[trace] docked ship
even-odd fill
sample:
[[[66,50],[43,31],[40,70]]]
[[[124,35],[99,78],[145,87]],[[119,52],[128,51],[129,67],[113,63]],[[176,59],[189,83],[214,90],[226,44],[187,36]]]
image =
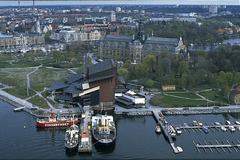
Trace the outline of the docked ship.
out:
[[[115,142],[116,136],[116,129],[115,124],[113,118],[113,116],[103,115],[99,115],[97,116],[93,116],[92,119],[92,133],[94,140],[95,140],[99,143],[105,145],[111,144]]]
[[[77,118],[71,117],[59,117],[54,113],[52,112],[48,118],[45,118],[37,119],[36,124],[37,127],[41,128],[58,127],[65,127],[70,126],[74,124],[78,125],[80,122],[81,121]]]
[[[79,141],[79,128],[78,126],[74,124],[75,125],[70,126],[70,128],[66,130],[65,137],[65,147],[67,151],[71,151],[77,149],[77,148]]]

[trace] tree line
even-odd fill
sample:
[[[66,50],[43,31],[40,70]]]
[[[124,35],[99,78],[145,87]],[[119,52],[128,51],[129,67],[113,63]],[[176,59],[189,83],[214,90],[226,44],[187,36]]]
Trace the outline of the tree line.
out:
[[[221,89],[222,93],[227,98],[231,89],[232,85],[240,83],[240,46],[222,46],[208,53],[206,52],[193,52],[187,56],[164,53],[158,55],[154,54],[150,54],[146,55],[141,64],[134,65],[127,61],[123,67],[118,70],[118,74],[128,80],[133,80],[137,79],[140,83],[150,88],[159,88],[163,85],[167,85],[172,84],[176,85],[180,89],[193,89],[205,87],[212,88],[217,88]]]

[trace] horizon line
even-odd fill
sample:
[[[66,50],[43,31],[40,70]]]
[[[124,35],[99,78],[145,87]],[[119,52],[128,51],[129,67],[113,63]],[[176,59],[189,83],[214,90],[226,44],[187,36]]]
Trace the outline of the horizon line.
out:
[[[179,0],[150,0],[146,2],[146,0],[47,0],[49,1],[43,0],[35,0],[35,6],[58,5],[106,5],[240,5],[240,0],[222,0],[219,2],[220,0],[183,0],[185,1]],[[7,1],[3,0],[0,0],[0,6],[17,6],[18,4],[18,0],[11,0]],[[32,0],[20,0],[20,5],[23,6],[31,6],[32,4]],[[17,2],[9,4],[9,1],[13,2]]]

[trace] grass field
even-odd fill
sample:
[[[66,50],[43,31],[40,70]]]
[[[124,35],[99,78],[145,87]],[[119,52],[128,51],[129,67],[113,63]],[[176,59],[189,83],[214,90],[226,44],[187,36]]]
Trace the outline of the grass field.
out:
[[[41,97],[37,96],[36,96],[32,98],[28,101],[42,108],[48,109],[49,107],[45,100]]]
[[[32,96],[36,94],[33,90],[37,91],[41,91],[45,88],[43,87],[48,87],[52,84],[57,81],[62,81],[66,80],[70,73],[67,69],[58,69],[42,67],[37,70],[37,71],[30,75],[30,84],[29,95],[27,95],[27,80],[26,75],[30,72],[34,70],[34,68],[1,68],[0,71],[0,82],[6,84],[13,87],[12,88],[8,88],[4,90],[17,97],[25,99]],[[37,96],[33,97],[29,101],[38,106],[45,108],[49,108],[46,102],[41,97]],[[44,96],[48,95],[45,93],[43,93],[43,97]]]
[[[203,100],[189,100],[178,98],[162,95],[156,95],[151,99],[150,103],[153,105],[163,107],[194,107],[203,106],[207,106],[207,101]],[[209,106],[209,103],[208,104]]]
[[[30,68],[23,68],[25,69],[19,68],[1,68],[0,71],[0,82],[6,84],[10,86],[13,86],[13,88],[9,88],[4,90],[14,95],[20,98],[26,98],[27,96],[27,87],[26,77],[27,73],[31,72],[34,69]],[[30,91],[30,96],[33,95],[33,92]]]
[[[220,105],[224,105],[228,104],[228,102],[221,93],[220,91],[216,90],[211,90],[213,91],[201,92],[199,94],[214,102],[208,102],[195,94],[194,92],[164,92],[167,94],[160,94],[156,95],[152,98],[150,102],[152,105],[164,107],[196,107],[201,106]],[[179,98],[177,97],[173,97],[170,95],[179,96]],[[184,99],[184,98],[188,98],[189,99]]]
[[[214,90],[212,91],[198,93],[201,95],[213,101],[216,101],[222,104],[228,104],[229,103],[227,99],[219,92],[221,91]]]
[[[31,88],[37,91],[41,91],[45,88],[43,87],[48,87],[52,85],[54,82],[59,81],[65,81],[69,75],[69,71],[66,69],[53,69],[42,67],[40,69],[32,74],[30,78],[31,82]]]
[[[198,99],[201,98],[193,93],[189,92],[184,92],[180,93],[179,91],[179,93],[171,92],[166,92],[167,94],[181,97],[190,98],[194,99]]]

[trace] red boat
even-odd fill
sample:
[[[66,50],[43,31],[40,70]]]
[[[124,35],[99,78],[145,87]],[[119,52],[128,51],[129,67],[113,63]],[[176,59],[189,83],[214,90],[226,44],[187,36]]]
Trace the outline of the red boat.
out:
[[[37,127],[41,128],[58,127],[63,127],[70,126],[74,124],[78,125],[80,122],[81,121],[77,118],[71,117],[72,118],[68,117],[69,118],[63,117],[57,117],[55,113],[50,113],[50,116],[46,119],[47,118],[43,119],[37,119],[36,124]]]

